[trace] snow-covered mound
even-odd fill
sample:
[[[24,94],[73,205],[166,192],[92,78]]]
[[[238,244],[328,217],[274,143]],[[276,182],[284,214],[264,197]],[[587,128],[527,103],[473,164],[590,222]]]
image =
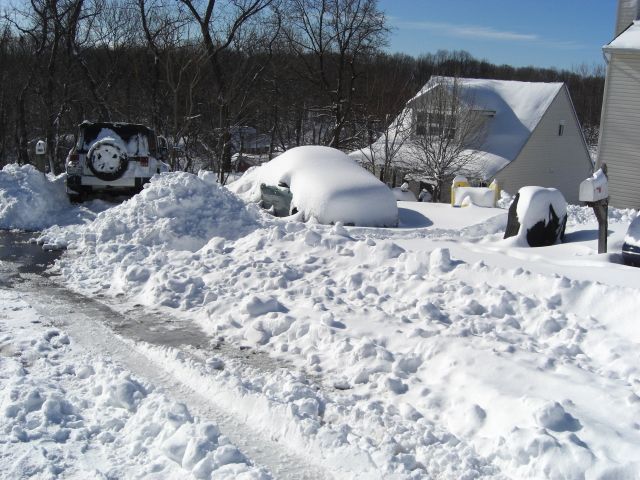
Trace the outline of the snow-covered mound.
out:
[[[397,201],[409,201],[416,202],[417,200],[416,196],[412,191],[398,187],[392,188],[392,192]]]
[[[501,190],[500,194],[500,198],[496,203],[496,207],[504,209],[509,209],[510,206],[513,200],[513,195],[503,190]]]
[[[0,229],[36,230],[56,224],[61,214],[71,207],[65,191],[64,174],[55,178],[45,176],[31,165],[20,166],[15,164],[9,164],[0,171]]]
[[[568,225],[582,225],[592,223],[598,223],[592,208],[587,206],[567,205],[567,213],[568,217],[567,222]],[[633,209],[617,209],[610,206],[608,210],[608,219],[609,223],[628,223],[635,219],[638,212]]]
[[[631,223],[627,232],[624,239],[624,243],[637,247],[640,247],[640,220],[637,216],[636,219]]]
[[[487,208],[493,208],[495,203],[495,191],[489,188],[483,187],[457,187],[455,190],[455,197],[454,206],[463,206],[474,205]]]
[[[265,164],[249,170],[237,181],[229,185],[229,189],[248,202],[259,202],[261,198],[260,184],[275,186],[283,183],[289,186],[293,196],[292,204],[306,221],[314,217],[320,223],[328,224],[339,222],[361,226],[396,226],[398,221],[398,212],[395,198],[389,188],[343,153],[330,147],[312,146],[305,146],[292,149]]]
[[[217,184],[215,175],[210,172],[201,172],[197,175],[181,172],[176,172],[155,176],[142,192],[123,203],[102,213],[91,223],[81,228],[71,227],[62,233],[66,244],[81,236],[87,242],[103,245],[111,243],[117,245],[129,245],[130,249],[141,247],[159,247],[171,250],[196,251],[206,244],[212,237],[221,237],[225,239],[237,239],[255,228],[257,216],[250,213],[247,207],[236,196]]]

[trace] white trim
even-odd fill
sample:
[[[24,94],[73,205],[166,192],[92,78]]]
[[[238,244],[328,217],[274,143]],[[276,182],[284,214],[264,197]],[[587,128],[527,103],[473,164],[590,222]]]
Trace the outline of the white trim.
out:
[[[595,169],[599,169],[601,166],[601,154],[601,147],[603,144],[604,135],[605,131],[605,120],[607,105],[607,99],[609,98],[610,80],[610,65],[608,61],[607,68],[605,78],[605,82],[603,96],[602,109],[601,107],[600,125],[598,141],[598,147],[596,157]]]
[[[575,109],[568,87],[564,84],[564,89],[573,114],[575,123],[578,129],[586,155],[589,160],[589,168],[592,173],[594,167],[584,133]]]

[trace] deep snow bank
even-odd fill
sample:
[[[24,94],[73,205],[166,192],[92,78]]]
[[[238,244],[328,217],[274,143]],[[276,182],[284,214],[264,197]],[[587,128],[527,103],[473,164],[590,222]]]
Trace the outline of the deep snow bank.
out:
[[[213,236],[228,239],[237,239],[256,228],[258,215],[252,212],[234,195],[217,184],[215,174],[208,172],[201,172],[197,175],[181,172],[174,172],[153,177],[141,193],[117,206],[102,213],[91,223],[82,227],[72,226],[60,231],[54,229],[42,238],[46,240],[54,231],[59,245],[79,240],[87,244],[121,246],[131,252],[132,249],[158,247],[171,250],[196,251],[206,244]]]
[[[20,166],[15,164],[9,164],[0,171],[0,229],[11,229],[36,230],[56,224],[62,212],[66,211],[71,207],[66,195],[63,175],[54,178],[44,175],[31,165]]]
[[[274,186],[283,183],[289,186],[293,197],[292,204],[303,216],[305,220],[314,218],[321,223],[327,224],[339,222],[361,226],[397,226],[398,214],[395,197],[389,188],[343,153],[332,148],[316,146],[295,147],[265,164],[249,170],[240,179],[229,186],[230,190],[236,193],[247,202],[259,202],[261,198],[260,185],[264,184]]]

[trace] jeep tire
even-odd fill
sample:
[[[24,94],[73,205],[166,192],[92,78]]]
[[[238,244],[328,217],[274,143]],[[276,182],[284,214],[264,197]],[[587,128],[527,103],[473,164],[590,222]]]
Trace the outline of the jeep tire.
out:
[[[87,164],[92,173],[99,179],[105,181],[112,181],[122,177],[128,167],[128,159],[127,154],[119,144],[110,138],[105,138],[96,142],[90,149],[87,155]]]

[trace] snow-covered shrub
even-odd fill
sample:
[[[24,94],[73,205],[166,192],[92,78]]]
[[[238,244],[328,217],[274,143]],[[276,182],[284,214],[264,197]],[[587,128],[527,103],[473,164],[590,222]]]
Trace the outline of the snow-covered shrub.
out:
[[[562,241],[567,220],[567,203],[560,191],[553,188],[528,186],[520,189],[509,209],[509,219],[504,238],[515,237],[517,243],[534,247],[552,245]]]

